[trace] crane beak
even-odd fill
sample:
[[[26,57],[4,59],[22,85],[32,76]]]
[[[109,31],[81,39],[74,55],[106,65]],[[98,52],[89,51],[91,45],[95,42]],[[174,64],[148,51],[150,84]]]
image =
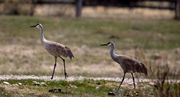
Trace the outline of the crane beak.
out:
[[[109,45],[109,41],[108,43],[102,44],[99,46],[105,46]]]
[[[36,27],[36,25],[31,25],[33,26],[29,26],[32,27]]]

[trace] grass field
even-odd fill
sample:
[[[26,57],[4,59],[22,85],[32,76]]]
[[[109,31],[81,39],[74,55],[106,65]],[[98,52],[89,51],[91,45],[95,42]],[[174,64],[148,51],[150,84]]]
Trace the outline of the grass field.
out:
[[[105,43],[112,40],[116,43],[117,52],[137,59],[143,62],[149,67],[160,66],[166,64],[168,64],[171,70],[175,71],[178,75],[180,72],[179,65],[180,55],[180,31],[179,29],[180,25],[180,21],[171,20],[167,20],[127,19],[123,19],[89,18],[84,18],[78,19],[72,18],[38,17],[16,16],[0,16],[0,57],[0,74],[11,74],[46,75],[50,75],[51,71],[53,67],[54,60],[52,56],[47,53],[42,46],[40,42],[40,37],[39,32],[35,29],[29,27],[37,23],[42,23],[44,26],[45,34],[48,39],[56,41],[65,44],[71,48],[75,56],[75,58],[71,61],[67,59],[67,71],[71,77],[71,75],[77,76],[81,75],[90,76],[117,76],[121,75],[121,69],[118,64],[114,63],[109,56],[108,48],[98,46],[102,43]],[[58,60],[58,65],[57,69],[56,74],[61,75],[63,69],[61,60]]]
[[[42,23],[45,27],[46,36],[51,39],[54,40],[62,42],[66,42],[70,45],[80,46],[83,45],[88,45],[88,47],[97,47],[100,43],[111,40],[115,40],[118,44],[118,48],[128,49],[132,48],[136,46],[146,49],[169,49],[176,48],[180,46],[179,41],[180,41],[179,36],[180,31],[178,30],[180,25],[180,21],[168,20],[144,20],[128,19],[124,20],[118,19],[106,19],[85,18],[81,19],[67,18],[59,18],[27,17],[22,16],[18,17],[14,16],[1,16],[0,19],[2,23],[0,24],[1,30],[1,43],[5,44],[13,42],[12,40],[17,41],[17,44],[24,44],[32,43],[33,45],[37,45],[37,39],[40,37],[34,33],[38,32],[28,26],[38,23]]]
[[[162,79],[169,78],[179,78],[180,70],[180,21],[170,20],[124,19],[96,18],[81,18],[77,19],[73,18],[39,17],[15,16],[0,16],[0,75],[39,75],[37,76],[45,75],[51,75],[54,61],[53,57],[46,52],[40,42],[40,37],[39,32],[35,29],[29,27],[37,23],[42,23],[44,26],[46,38],[65,44],[71,48],[75,56],[75,58],[71,61],[67,58],[67,73],[71,76],[90,76],[94,77],[98,76],[111,77],[118,77],[122,75],[122,71],[119,65],[112,61],[109,55],[108,47],[100,47],[100,43],[105,43],[109,41],[115,41],[117,50],[117,53],[126,55],[139,60],[146,64],[149,73],[148,78],[155,78],[160,79],[160,82],[156,85],[152,85],[144,83],[139,83],[140,87],[136,89],[132,89],[124,85],[120,93],[126,97],[157,97],[158,93],[165,95],[166,91],[172,97],[179,97],[180,83],[170,84],[161,82],[161,77]],[[55,97],[59,96],[62,97],[108,97],[107,93],[114,90],[118,86],[118,82],[108,81],[97,81],[89,80],[68,82],[64,81],[54,81],[32,80],[0,80],[0,96],[3,97]],[[63,76],[63,68],[61,60],[59,58],[55,76]],[[63,92],[55,93],[51,93],[47,91],[54,88],[61,88]],[[164,74],[168,73],[168,77]]]

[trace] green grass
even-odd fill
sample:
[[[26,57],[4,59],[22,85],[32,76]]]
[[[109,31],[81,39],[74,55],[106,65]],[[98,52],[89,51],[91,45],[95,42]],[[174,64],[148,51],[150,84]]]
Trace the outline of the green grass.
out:
[[[55,96],[62,97],[82,97],[86,96],[87,97],[111,97],[113,96],[109,96],[108,93],[114,91],[112,90],[116,89],[119,83],[111,81],[107,81],[101,80],[97,81],[91,80],[71,81],[72,82],[62,81],[52,81],[34,80],[1,80],[0,83],[0,88],[1,92],[0,93],[1,97],[19,97],[21,94],[21,96],[30,97],[51,97],[57,95]],[[126,87],[122,87],[119,92],[123,97],[145,97],[143,96],[150,97],[157,97],[157,91],[155,87],[151,86],[146,83],[139,83],[139,87],[135,89],[131,89]],[[170,86],[168,93],[173,97],[178,97],[178,91],[180,88],[180,84],[176,83],[177,84],[166,84],[169,88]],[[57,92],[55,93],[51,92],[47,92],[52,89],[61,89],[61,92]],[[9,85],[5,85],[4,82],[6,82],[10,83]],[[46,83],[44,84],[38,84],[36,83]]]
[[[101,43],[106,42],[111,40],[115,40],[118,45],[119,48],[131,48],[136,46],[147,49],[170,49],[175,48],[180,46],[180,33],[179,29],[180,23],[179,21],[171,20],[143,20],[127,19],[123,20],[119,19],[105,19],[85,18],[80,19],[70,18],[55,18],[37,17],[15,16],[0,16],[0,22],[1,20],[0,29],[0,34],[2,34],[0,39],[1,43],[5,44],[10,42],[17,41],[17,43],[22,43],[26,44],[34,42],[39,38],[39,32],[37,35],[37,30],[35,30],[29,27],[31,25],[38,23],[42,23],[44,26],[46,34],[47,37],[54,40],[59,41],[68,42],[71,46],[71,44],[79,46],[84,44],[93,47],[97,46]],[[32,41],[28,41],[28,39],[30,40]]]
[[[42,93],[40,94],[43,95],[47,95],[48,97],[54,95],[61,96],[65,97],[64,96],[70,97],[69,96],[77,97],[75,96],[82,96],[82,97],[86,95],[90,97],[102,97],[107,95],[108,91],[111,91],[112,87],[105,86],[105,84],[108,82],[104,81],[95,81],[91,80],[77,81],[72,82],[60,81],[49,81],[35,80],[35,81],[40,83],[43,82],[47,84],[45,85],[38,85],[34,84],[34,80],[7,80],[9,81],[5,81],[10,83],[10,85],[9,87],[16,85],[16,89],[17,88],[21,89],[18,91],[14,90],[14,92],[16,91],[19,95],[21,94],[25,95],[29,95],[29,94],[28,90],[32,90],[30,91],[35,93],[34,94]],[[56,93],[47,92],[51,89],[62,89],[62,92]],[[4,81],[0,81],[3,91],[7,91],[3,94],[9,94],[13,95],[14,94],[11,94],[12,89],[9,93],[8,89],[3,89],[3,85],[2,85]],[[99,84],[100,88],[98,89],[96,89],[96,85],[97,87]],[[23,85],[18,85],[18,83],[20,83]],[[23,91],[23,93],[18,93],[21,91]]]

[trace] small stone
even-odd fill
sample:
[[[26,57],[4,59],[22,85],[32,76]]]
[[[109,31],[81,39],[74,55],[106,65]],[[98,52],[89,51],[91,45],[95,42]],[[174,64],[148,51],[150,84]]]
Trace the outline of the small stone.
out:
[[[100,87],[98,86],[96,86],[96,90],[99,90]]]
[[[38,86],[40,86],[40,83],[36,81],[33,81],[33,85]]]
[[[44,82],[41,82],[33,81],[33,85],[38,86],[46,86],[48,85]]]
[[[50,89],[49,92],[54,93],[61,93],[62,92],[61,89]]]
[[[19,86],[19,84],[13,84],[13,86]]]
[[[18,83],[18,85],[22,85],[22,83]]]
[[[10,83],[5,81],[4,80],[3,84],[8,85],[10,85]]]
[[[96,90],[98,90],[103,86],[99,85],[97,87],[96,85]]]
[[[46,86],[48,85],[44,82],[42,82],[41,81],[40,86]]]
[[[113,92],[108,92],[108,95],[111,96],[115,96],[115,93]]]
[[[70,87],[73,88],[79,88],[75,85],[70,84]]]

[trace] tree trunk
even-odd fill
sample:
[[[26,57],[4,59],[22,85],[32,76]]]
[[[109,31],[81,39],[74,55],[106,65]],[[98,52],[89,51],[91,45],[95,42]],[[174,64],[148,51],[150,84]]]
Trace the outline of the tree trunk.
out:
[[[180,0],[176,0],[176,4],[175,13],[175,17],[176,19],[180,19]]]
[[[77,0],[75,1],[76,5],[76,11],[75,9],[76,13],[76,17],[80,17],[81,16],[82,6],[82,0]]]

